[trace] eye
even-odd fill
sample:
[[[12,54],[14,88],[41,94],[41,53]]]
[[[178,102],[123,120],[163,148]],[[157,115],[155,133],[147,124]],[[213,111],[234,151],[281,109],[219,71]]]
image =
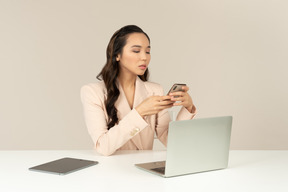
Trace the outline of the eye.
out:
[[[135,50],[132,51],[135,53],[139,53],[141,51]]]
[[[145,52],[148,54],[150,54],[150,51]]]

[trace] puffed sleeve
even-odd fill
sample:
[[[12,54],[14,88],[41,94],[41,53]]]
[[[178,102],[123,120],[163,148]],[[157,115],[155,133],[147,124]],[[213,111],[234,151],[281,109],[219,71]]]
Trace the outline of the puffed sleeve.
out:
[[[81,99],[83,106],[84,117],[87,128],[90,135],[95,145],[97,152],[106,156],[113,154],[117,150],[133,137],[146,127],[148,126],[147,122],[143,119],[135,109],[132,110],[121,120],[115,126],[108,130],[107,125],[107,115],[104,102],[104,95],[102,87],[93,85],[86,85],[81,88]]]

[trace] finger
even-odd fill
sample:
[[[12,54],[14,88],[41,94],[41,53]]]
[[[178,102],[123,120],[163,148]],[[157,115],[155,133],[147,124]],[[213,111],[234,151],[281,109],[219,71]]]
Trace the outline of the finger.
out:
[[[182,89],[183,90],[186,92],[189,91],[189,87],[187,86],[183,86]]]
[[[185,102],[185,98],[183,97],[176,97],[178,98],[173,98],[171,99],[174,103],[178,102],[176,103],[183,102],[181,103]]]
[[[170,108],[173,107],[173,104],[169,104],[171,105],[166,105],[154,107],[153,110],[154,112],[158,112],[164,109]]]
[[[161,110],[173,107],[173,102],[172,104],[160,106],[158,108],[160,112]]]
[[[177,91],[177,92],[170,93],[169,96],[183,96],[186,92],[181,91]]]
[[[185,93],[183,92],[175,92],[175,93],[171,98],[172,101],[176,101],[180,99],[185,96]]]
[[[171,98],[171,96],[167,95],[163,96],[159,96],[161,97],[161,100],[170,100]]]
[[[154,96],[155,101],[161,102],[167,100],[171,100],[171,96]]]
[[[161,106],[173,104],[175,101],[172,101],[169,96],[169,99],[158,101],[157,102],[156,104],[155,102],[155,106]]]
[[[181,106],[185,103],[181,102],[176,102],[172,105],[175,106]]]
[[[169,100],[166,100],[159,102],[160,107],[161,106],[170,105],[174,103],[176,101]]]

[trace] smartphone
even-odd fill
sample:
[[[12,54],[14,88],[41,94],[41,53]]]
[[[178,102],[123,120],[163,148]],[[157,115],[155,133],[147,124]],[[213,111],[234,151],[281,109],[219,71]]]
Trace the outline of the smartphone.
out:
[[[186,86],[186,84],[181,84],[177,83],[173,85],[167,94],[168,95],[171,93],[180,91],[184,91],[182,89],[183,86]],[[180,96],[174,96],[176,98]]]

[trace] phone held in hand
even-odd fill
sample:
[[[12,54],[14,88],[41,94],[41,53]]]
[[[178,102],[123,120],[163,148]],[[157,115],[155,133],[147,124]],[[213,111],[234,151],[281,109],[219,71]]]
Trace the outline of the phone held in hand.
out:
[[[180,91],[184,91],[182,89],[183,86],[186,86],[186,84],[183,84],[175,83],[171,88],[167,94],[168,95],[171,93]],[[176,98],[180,96],[174,96]]]

